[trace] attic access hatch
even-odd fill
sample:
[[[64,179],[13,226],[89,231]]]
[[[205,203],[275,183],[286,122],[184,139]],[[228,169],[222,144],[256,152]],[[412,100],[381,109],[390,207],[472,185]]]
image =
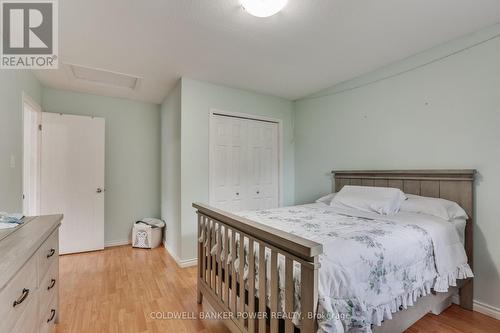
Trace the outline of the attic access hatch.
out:
[[[66,64],[69,68],[69,72],[73,79],[86,82],[100,84],[112,87],[120,88],[124,88],[133,90],[137,88],[140,78],[138,77],[126,74],[109,71],[101,69],[92,68],[73,64]]]

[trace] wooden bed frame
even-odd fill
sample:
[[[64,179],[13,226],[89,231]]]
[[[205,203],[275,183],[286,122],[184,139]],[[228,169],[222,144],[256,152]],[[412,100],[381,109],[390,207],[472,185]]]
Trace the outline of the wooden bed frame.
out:
[[[204,296],[216,312],[224,313],[227,326],[234,332],[264,333],[268,331],[272,333],[283,332],[290,333],[299,330],[303,333],[314,333],[317,328],[315,314],[317,302],[318,276],[318,257],[323,251],[321,244],[270,227],[200,203],[194,203],[193,207],[197,209],[199,242],[198,247],[198,303],[202,303]],[[361,185],[399,188],[406,193],[446,199],[457,202],[466,211],[470,218],[467,222],[465,236],[465,247],[471,269],[473,257],[472,237],[474,212],[473,207],[473,186],[475,170],[392,170],[390,171],[332,171],[335,181],[334,190],[338,191],[345,185]],[[240,288],[245,285],[242,274],[237,274],[233,265],[228,265],[226,260],[221,260],[221,251],[220,246],[214,255],[209,252],[215,242],[223,244],[235,259],[237,250],[235,236],[248,242],[248,256],[249,269],[247,287]],[[301,324],[297,328],[293,323],[290,315],[293,311],[293,263],[300,264],[301,283]],[[266,304],[266,279],[260,279],[256,293],[254,244],[259,244],[258,259],[260,263],[265,262],[265,248],[270,252],[270,270],[268,285],[270,289],[269,304]],[[285,289],[284,296],[285,302],[284,317],[272,315],[278,313],[278,256],[283,256],[285,261]],[[460,281],[459,290],[460,306],[472,311],[473,287],[473,279]],[[245,262],[239,261],[239,271],[243,272]],[[239,257],[244,257],[244,248],[239,247]],[[267,276],[264,271],[259,276]]]

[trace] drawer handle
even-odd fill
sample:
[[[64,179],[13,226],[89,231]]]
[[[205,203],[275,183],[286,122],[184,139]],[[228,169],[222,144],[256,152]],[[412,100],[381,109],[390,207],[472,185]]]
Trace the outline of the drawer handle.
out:
[[[51,248],[49,254],[48,253],[46,257],[48,258],[52,257],[55,253],[55,249],[53,248]]]
[[[48,323],[54,319],[56,312],[56,310],[55,309],[51,309],[51,316],[47,319],[47,323]]]
[[[47,290],[48,290],[52,289],[55,285],[56,284],[56,280],[55,279],[51,279],[51,283],[50,284],[47,288]]]
[[[24,288],[22,292],[22,294],[18,299],[13,302],[13,307],[15,307],[20,304],[28,297],[29,293],[30,290],[25,288]]]

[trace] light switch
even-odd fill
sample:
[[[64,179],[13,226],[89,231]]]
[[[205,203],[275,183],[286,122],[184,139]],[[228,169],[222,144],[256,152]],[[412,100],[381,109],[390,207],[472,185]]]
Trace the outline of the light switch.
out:
[[[14,169],[16,166],[16,160],[15,155],[11,155],[10,160],[10,167]]]

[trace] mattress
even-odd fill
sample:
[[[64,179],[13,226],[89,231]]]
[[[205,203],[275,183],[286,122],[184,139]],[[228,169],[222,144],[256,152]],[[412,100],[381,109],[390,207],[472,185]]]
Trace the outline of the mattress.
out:
[[[392,314],[413,305],[417,299],[430,293],[431,289],[446,292],[449,286],[456,286],[456,279],[472,276],[457,228],[462,227],[458,222],[453,224],[446,221],[417,214],[402,213],[389,217],[355,211],[341,211],[321,203],[259,211],[243,212],[236,214],[258,222],[323,244],[324,253],[319,256],[318,317],[319,332],[371,332],[372,325],[381,325],[382,321],[392,318]],[[294,267],[295,303],[295,311],[300,313],[300,266]],[[280,297],[284,293],[284,257],[279,257],[278,264]],[[240,258],[232,259],[222,248],[222,258],[233,264],[237,272]],[[267,272],[270,272],[270,253],[266,253]],[[245,267],[244,278],[248,276],[248,261],[245,255]],[[256,262],[256,281],[259,279],[258,256]],[[280,298],[280,309],[283,305],[283,297]],[[218,244],[212,250],[214,254]],[[294,322],[298,324],[298,316]]]

